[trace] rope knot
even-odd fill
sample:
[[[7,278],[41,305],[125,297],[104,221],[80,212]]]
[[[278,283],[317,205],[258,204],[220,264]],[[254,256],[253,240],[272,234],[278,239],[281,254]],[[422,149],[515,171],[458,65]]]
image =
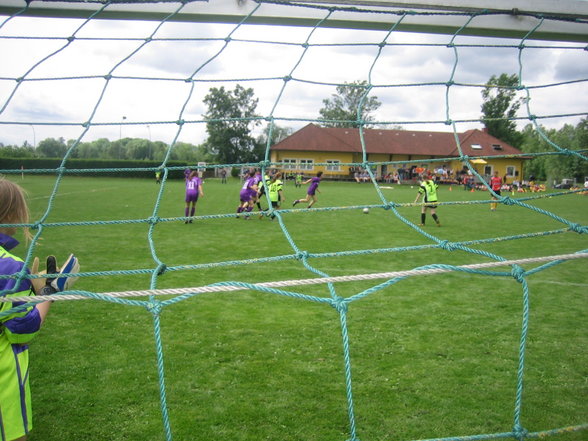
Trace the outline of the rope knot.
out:
[[[347,312],[348,308],[348,303],[346,299],[341,297],[337,297],[331,301],[331,306],[340,312]]]
[[[576,232],[580,234],[585,233],[588,231],[588,228],[581,225],[577,223],[574,223],[569,226],[570,230]]]
[[[501,199],[501,202],[508,206],[516,204],[515,203],[515,201],[511,198],[508,196],[506,196]]]
[[[260,161],[259,164],[260,168],[262,167],[269,168],[267,167],[271,166],[271,161],[267,160],[263,160],[265,161]]]
[[[513,429],[513,431],[514,437],[521,441],[527,438],[529,433],[528,430],[521,426],[517,424]]]
[[[456,247],[453,243],[448,241],[449,240],[443,240],[443,241],[439,243],[439,247],[447,251],[453,251],[457,248]]]
[[[156,270],[156,274],[159,276],[163,275],[165,273],[167,269],[167,265],[163,263],[160,263],[157,268]]]
[[[304,260],[308,258],[308,252],[304,251],[299,251],[301,252],[296,253],[296,258],[300,260]]]
[[[145,305],[146,309],[150,312],[155,315],[160,315],[162,308],[162,307],[161,303],[156,301],[157,302],[150,302]]]
[[[157,224],[160,220],[161,218],[157,216],[152,216],[147,220],[149,224],[153,225]]]
[[[453,121],[451,119],[447,119],[444,123],[445,125],[449,125],[448,126],[453,124]]]
[[[392,202],[388,202],[384,207],[385,210],[389,210],[398,206],[398,203],[391,201]]]
[[[514,264],[511,270],[511,272],[512,276],[520,283],[522,283],[524,279],[525,272],[521,266]]]

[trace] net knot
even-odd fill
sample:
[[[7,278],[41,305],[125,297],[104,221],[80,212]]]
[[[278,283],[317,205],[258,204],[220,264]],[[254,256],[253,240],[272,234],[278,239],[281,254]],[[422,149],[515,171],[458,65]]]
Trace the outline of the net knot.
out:
[[[163,275],[166,271],[167,269],[167,265],[163,264],[165,263],[160,263],[157,268],[156,270],[156,274],[159,276]]]
[[[306,260],[308,257],[308,252],[304,251],[299,251],[301,252],[296,253],[296,258],[300,260]]]
[[[182,119],[181,119],[177,121],[176,122],[177,125],[181,126],[186,122]]]
[[[259,164],[260,168],[263,167],[267,168],[271,166],[271,161],[267,160],[263,160],[265,161],[260,161]]]
[[[157,216],[152,216],[147,220],[149,224],[153,225],[157,224],[160,220],[161,218]]]
[[[148,43],[152,41],[152,38],[151,37],[147,37],[146,39],[145,37],[145,42],[146,42]]]
[[[110,74],[106,74],[105,76],[104,74],[104,79],[108,81],[111,79],[112,79],[112,75]]]
[[[439,247],[447,251],[453,251],[456,249],[457,249],[455,245],[447,240],[443,240],[443,241],[439,243]]]
[[[532,114],[531,113],[528,117],[529,120],[534,121],[536,120],[536,116]]]
[[[377,45],[381,48],[384,48],[386,46],[386,42],[382,42]]]
[[[581,225],[577,223],[574,223],[569,225],[570,230],[581,234],[584,233],[588,232],[588,228]]]
[[[75,36],[69,36],[67,39],[68,42],[70,43],[74,41],[75,40]]]
[[[452,125],[453,123],[454,122],[450,119],[447,120],[443,123],[446,125]]]
[[[389,210],[398,206],[399,205],[395,202],[391,201],[392,202],[388,202],[384,207],[385,210]]]
[[[23,77],[19,77],[14,80],[18,83],[21,83],[24,79]]]
[[[461,158],[461,160],[466,161],[470,160],[469,159],[469,156],[467,155],[462,155]]]
[[[340,312],[347,312],[348,308],[348,301],[344,298],[341,297],[337,297],[331,301],[331,306]]]
[[[286,82],[290,81],[293,78],[289,75],[283,77],[283,81]]]
[[[231,42],[232,38],[231,40],[231,37],[227,37],[223,40],[227,43]]]
[[[529,433],[528,430],[521,426],[517,424],[518,425],[515,425],[513,429],[513,433],[514,437],[521,441],[527,438]]]
[[[456,83],[452,80],[446,82],[446,86],[449,87],[455,84]]]
[[[452,41],[451,43],[448,43],[446,47],[448,48],[452,48],[456,46],[455,45]]]
[[[160,302],[150,302],[145,305],[145,306],[148,311],[155,315],[160,315],[162,308],[162,306]]]
[[[90,126],[90,122],[88,121],[83,123],[82,122],[82,127],[86,128]]]
[[[511,198],[508,196],[506,196],[501,199],[501,200],[503,204],[510,206],[515,204],[515,201]]]
[[[524,279],[525,272],[521,266],[520,268],[520,266],[516,264],[512,266],[511,273],[517,282],[522,283]]]
[[[305,49],[306,49],[310,46],[309,45],[306,41],[305,43],[302,43],[301,46]]]

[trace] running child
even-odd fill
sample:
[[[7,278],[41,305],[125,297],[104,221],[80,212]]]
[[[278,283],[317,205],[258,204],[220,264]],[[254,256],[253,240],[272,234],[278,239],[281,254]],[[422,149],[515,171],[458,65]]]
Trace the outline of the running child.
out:
[[[297,199],[293,202],[293,206],[294,206],[301,202],[310,202],[307,208],[311,208],[317,201],[316,191],[320,193],[318,187],[320,183],[323,172],[319,171],[316,176],[309,179],[304,182],[305,185],[310,183],[305,199]]]

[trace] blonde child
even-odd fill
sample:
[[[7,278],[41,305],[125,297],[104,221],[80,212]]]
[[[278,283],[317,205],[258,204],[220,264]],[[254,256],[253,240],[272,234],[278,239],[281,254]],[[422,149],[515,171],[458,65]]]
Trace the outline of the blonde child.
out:
[[[33,427],[32,420],[31,395],[29,381],[29,359],[28,344],[39,331],[50,309],[51,301],[45,301],[25,308],[13,309],[24,304],[23,302],[0,302],[0,432],[3,440],[24,441]],[[7,180],[0,178],[0,275],[10,275],[21,273],[24,265],[23,260],[10,253],[20,243],[13,237],[17,229],[6,224],[26,224],[30,219],[24,193],[21,187]],[[59,277],[54,256],[47,258],[47,274],[55,274],[56,278],[21,279],[15,278],[0,278],[0,296],[5,298],[38,295],[49,295],[69,288],[77,278],[69,276]],[[72,274],[80,270],[76,259],[72,254],[62,269],[62,273]],[[30,232],[25,227],[24,234],[26,241],[30,240]],[[34,273],[38,264],[38,258],[33,265]],[[25,268],[26,275],[31,273]]]

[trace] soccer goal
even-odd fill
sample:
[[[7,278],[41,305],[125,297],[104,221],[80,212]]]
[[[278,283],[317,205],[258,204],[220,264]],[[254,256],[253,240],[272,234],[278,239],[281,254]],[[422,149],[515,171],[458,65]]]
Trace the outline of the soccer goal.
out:
[[[496,194],[487,182],[487,160],[500,160],[516,181],[524,175],[508,161],[538,161],[558,156],[585,170],[588,147],[553,135],[562,127],[577,127],[587,116],[588,3],[584,1],[303,1],[35,1],[1,0],[0,5],[0,123],[2,147],[64,145],[51,159],[0,157],[0,174],[25,186],[32,203],[32,241],[20,252],[28,265],[52,243],[79,256],[81,271],[75,289],[47,297],[72,313],[48,334],[79,328],[90,339],[94,331],[126,342],[122,352],[152,348],[146,360],[131,354],[126,369],[103,362],[98,369],[121,383],[134,384],[133,369],[140,369],[147,392],[127,400],[125,409],[93,414],[97,421],[78,431],[88,439],[118,439],[98,430],[110,418],[126,418],[113,429],[128,439],[210,439],[469,440],[551,438],[570,440],[587,434],[585,365],[586,317],[587,197],[583,182],[575,188],[518,193],[511,187]],[[292,171],[295,162],[309,179],[321,170],[360,168],[366,171],[366,184],[322,179],[318,202],[311,210],[290,204],[307,191],[286,180],[287,203],[273,207],[268,193],[259,199],[267,209],[246,222],[234,212],[240,187],[226,188],[218,173],[248,169]],[[537,148],[518,154],[471,155],[463,134],[481,128],[482,93],[491,75],[516,74],[518,84],[503,88],[515,91],[522,104],[517,114],[502,118],[520,129],[536,132]],[[474,193],[450,183],[439,187],[440,228],[418,222],[425,201],[413,202],[420,183],[388,185],[381,170],[417,167],[433,168],[453,160],[480,185]],[[189,144],[206,144],[210,122],[243,122],[264,144],[259,160],[243,162],[176,161],[177,153]],[[332,152],[274,160],[272,133],[287,128],[291,134],[310,124],[341,127],[346,122],[358,132],[358,148],[351,160]],[[449,134],[455,155],[436,158],[421,149],[398,156],[372,150],[367,132],[372,129]],[[205,117],[210,90],[242,87],[255,91],[256,112],[243,116],[229,108],[223,117]],[[355,120],[322,118],[318,112],[340,87],[351,84],[361,89]],[[204,174],[204,195],[191,219],[174,211],[185,168]],[[53,417],[68,426],[84,425],[72,415],[58,415],[47,398],[41,398],[34,431]],[[90,149],[106,139],[118,158],[91,157]],[[372,96],[382,103],[367,119],[363,109]],[[150,320],[148,326],[132,317],[137,309]],[[129,160],[129,152],[144,149],[144,159]],[[490,203],[498,204],[497,216],[488,218]],[[157,405],[157,421],[143,405]],[[565,300],[550,310],[552,299],[565,294]],[[71,366],[80,378],[84,359]],[[7,278],[44,278],[20,273]],[[107,312],[99,319],[92,315],[93,308]],[[80,400],[79,407],[91,407],[92,399]],[[18,299],[34,305],[38,296]],[[234,305],[244,296],[256,302]],[[143,338],[128,337],[141,328]],[[116,333],[104,331],[105,319]],[[477,301],[464,307],[463,298]]]

